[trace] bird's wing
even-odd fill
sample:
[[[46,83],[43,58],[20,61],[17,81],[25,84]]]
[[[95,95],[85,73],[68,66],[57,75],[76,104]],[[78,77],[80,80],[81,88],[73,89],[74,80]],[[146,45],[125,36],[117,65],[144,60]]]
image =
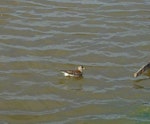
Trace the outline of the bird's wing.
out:
[[[142,74],[149,69],[150,69],[150,61],[149,63],[143,66],[135,73],[134,72],[134,77],[137,77]]]
[[[75,76],[82,76],[82,72],[78,70],[77,70],[73,72]]]

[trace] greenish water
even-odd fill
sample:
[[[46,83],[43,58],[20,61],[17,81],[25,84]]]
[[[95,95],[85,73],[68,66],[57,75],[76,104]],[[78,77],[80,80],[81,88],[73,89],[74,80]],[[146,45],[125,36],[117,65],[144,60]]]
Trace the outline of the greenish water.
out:
[[[150,2],[146,0],[119,1],[115,0],[108,1],[100,0],[96,0],[92,1],[88,0],[75,1],[71,0],[22,0],[4,1],[0,1],[0,91],[0,123],[5,124],[92,124],[150,124],[150,78],[144,75],[135,79],[132,74],[149,61],[150,49],[150,8]],[[82,79],[66,78],[60,73],[60,70],[67,69],[74,69],[79,65],[85,66],[84,76]]]

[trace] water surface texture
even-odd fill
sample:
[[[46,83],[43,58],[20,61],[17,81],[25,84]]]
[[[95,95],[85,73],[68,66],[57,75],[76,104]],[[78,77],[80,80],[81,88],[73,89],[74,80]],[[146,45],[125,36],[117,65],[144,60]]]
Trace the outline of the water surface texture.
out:
[[[133,79],[133,73],[139,69],[143,65],[150,61],[150,0],[73,0],[0,0],[0,124],[142,124],[150,124],[150,79],[145,75]],[[86,68],[83,79],[65,78],[60,72],[60,70],[67,69],[75,69],[78,65],[82,65]]]

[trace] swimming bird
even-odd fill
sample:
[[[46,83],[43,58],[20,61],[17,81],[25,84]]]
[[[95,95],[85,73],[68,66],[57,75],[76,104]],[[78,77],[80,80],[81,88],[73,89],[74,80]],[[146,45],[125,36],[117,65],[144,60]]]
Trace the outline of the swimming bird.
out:
[[[149,63],[141,67],[138,71],[134,73],[134,77],[137,77],[144,73],[146,71],[150,70],[150,61]]]
[[[82,77],[83,75],[83,70],[86,69],[82,66],[78,66],[77,70],[61,70],[61,72],[65,75],[63,76],[70,77]]]

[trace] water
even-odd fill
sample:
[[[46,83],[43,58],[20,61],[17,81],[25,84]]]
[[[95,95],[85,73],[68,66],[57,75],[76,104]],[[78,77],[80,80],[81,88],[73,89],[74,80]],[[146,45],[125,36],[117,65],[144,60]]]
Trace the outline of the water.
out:
[[[23,0],[1,0],[0,3],[0,87],[0,123],[3,124],[75,124],[100,124],[98,123],[107,124],[150,124],[150,79],[144,75],[138,78],[133,78],[133,73],[138,70],[141,66],[149,61],[150,47],[150,4],[149,0],[139,0],[125,1],[113,0],[109,1],[101,0],[75,0]],[[83,65],[86,69],[84,72],[84,78],[80,79],[66,78],[60,73],[60,69],[75,69],[78,65]]]

